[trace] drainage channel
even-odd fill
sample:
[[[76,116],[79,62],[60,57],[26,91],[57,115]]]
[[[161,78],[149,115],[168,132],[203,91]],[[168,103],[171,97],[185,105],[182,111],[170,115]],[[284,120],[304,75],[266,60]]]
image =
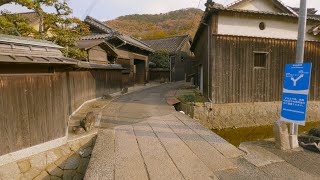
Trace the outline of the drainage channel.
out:
[[[273,138],[274,136],[273,131],[273,127],[274,126],[271,125],[267,126],[250,127],[246,128],[231,128],[219,130],[211,130],[232,144],[238,147],[242,142],[255,141],[256,141]],[[303,134],[309,131],[310,129],[315,128],[319,128],[320,126],[320,122],[308,122],[307,121],[306,126],[299,126],[299,134]]]
[[[273,138],[274,138],[273,127],[273,125],[268,125],[264,126],[260,126],[241,128],[227,128],[219,130],[213,129],[212,131],[226,140],[237,147],[243,142],[257,141],[262,140]],[[193,110],[194,112],[193,106],[181,103],[177,103],[173,105],[176,111],[181,112],[188,115],[193,118]],[[307,121],[306,126],[299,126],[299,134],[304,134],[306,133],[313,128],[320,128],[320,121],[315,121],[317,122],[308,122]],[[289,128],[289,123],[288,125],[288,130]]]

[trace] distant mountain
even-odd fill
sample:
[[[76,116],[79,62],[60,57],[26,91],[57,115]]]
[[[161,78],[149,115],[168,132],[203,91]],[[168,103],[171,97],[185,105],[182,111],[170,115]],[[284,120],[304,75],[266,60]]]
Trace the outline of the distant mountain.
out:
[[[202,10],[193,8],[188,9],[183,9],[162,14],[151,15],[147,14],[143,15],[132,15],[122,16],[116,19],[105,22],[108,26],[116,29],[121,32],[131,35],[138,38],[147,39],[161,38],[170,36],[190,34],[193,37],[197,29],[201,19],[203,12]]]

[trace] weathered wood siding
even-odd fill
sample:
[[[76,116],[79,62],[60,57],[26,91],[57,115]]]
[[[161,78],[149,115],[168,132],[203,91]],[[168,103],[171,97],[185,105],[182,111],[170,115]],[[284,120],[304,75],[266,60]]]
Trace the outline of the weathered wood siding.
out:
[[[119,64],[121,64],[123,68],[125,68],[128,72],[129,73],[128,86],[134,86],[134,60],[132,59],[126,59],[121,58],[117,59],[116,63]]]
[[[236,103],[259,102],[281,101],[283,85],[284,70],[286,63],[295,63],[296,41],[292,40],[247,37],[220,35],[212,35],[212,50],[211,54],[212,70],[212,86],[213,88],[211,96],[214,103]],[[320,48],[320,42],[306,42],[305,53],[305,62],[313,62],[310,96],[310,100],[320,100]],[[269,52],[266,68],[254,68],[254,52]]]
[[[98,46],[91,48],[88,52],[89,63],[90,62],[100,64],[107,64],[109,63],[106,51],[100,47]]]
[[[0,111],[0,156],[5,154],[23,149],[65,136],[66,132],[68,118],[71,113],[87,100],[99,97],[103,95],[119,91],[122,87],[122,74],[121,70],[94,70],[90,71],[81,71],[59,72],[48,74],[32,74],[9,75],[0,74]]]
[[[198,60],[198,65],[193,67],[197,69],[194,70],[196,71],[198,76],[197,75],[196,83],[200,88],[201,90],[200,84],[201,86],[201,82],[200,74],[201,74],[200,70],[200,66],[202,65],[204,70],[203,77],[203,94],[207,96],[209,96],[208,92],[208,71],[206,70],[208,66],[208,28],[205,28],[203,31],[202,35],[199,39],[196,46],[194,51],[196,58],[197,62]]]
[[[150,69],[150,81],[158,81],[162,80],[162,79],[167,81],[168,83],[170,80],[170,71],[169,69],[165,69],[158,68],[154,69]]]

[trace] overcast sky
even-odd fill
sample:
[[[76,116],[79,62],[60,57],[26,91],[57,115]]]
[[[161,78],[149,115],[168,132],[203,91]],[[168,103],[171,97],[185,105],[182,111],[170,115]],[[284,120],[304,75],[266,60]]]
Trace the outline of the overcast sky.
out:
[[[113,19],[120,16],[131,14],[152,14],[165,13],[173,10],[177,10],[183,8],[189,8],[191,7],[204,9],[204,4],[207,0],[201,0],[199,5],[199,0],[68,0],[70,5],[73,10],[76,17],[82,18],[89,14],[90,15],[101,20],[108,20]],[[6,9],[12,12],[23,12],[28,11],[21,7],[14,5],[5,5],[0,7],[0,10]],[[320,0],[308,0],[308,7],[312,7],[318,9],[320,12]],[[300,0],[282,0],[286,5],[298,7]],[[231,3],[236,0],[214,0],[214,1],[225,5]]]

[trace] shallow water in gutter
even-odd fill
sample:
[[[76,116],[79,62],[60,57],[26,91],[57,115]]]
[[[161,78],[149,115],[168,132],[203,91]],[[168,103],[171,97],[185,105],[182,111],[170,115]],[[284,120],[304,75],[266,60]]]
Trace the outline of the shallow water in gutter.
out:
[[[240,128],[233,129],[235,128],[231,128],[219,130],[211,130],[229,142],[237,147],[243,142],[254,141],[262,140],[272,138],[274,137],[273,132],[273,126],[260,126],[256,127]],[[315,128],[320,128],[320,122],[310,122],[305,124],[307,125],[305,126],[299,126],[299,134],[307,133],[310,129]],[[289,129],[289,124],[288,127]]]

